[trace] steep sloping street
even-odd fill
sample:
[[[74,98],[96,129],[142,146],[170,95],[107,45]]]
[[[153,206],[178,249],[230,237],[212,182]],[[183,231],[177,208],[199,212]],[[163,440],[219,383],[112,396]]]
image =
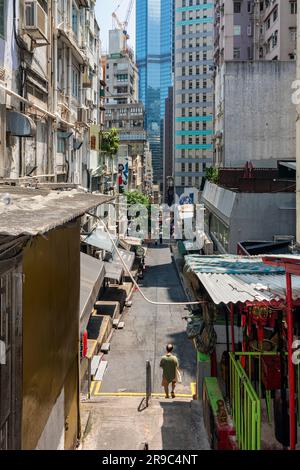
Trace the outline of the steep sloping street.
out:
[[[157,306],[149,304],[136,291],[133,296],[133,303],[124,316],[125,326],[124,330],[116,331],[111,342],[111,350],[107,357],[108,367],[102,383],[95,387],[91,402],[83,404],[84,413],[90,415],[83,442],[83,449],[136,449],[143,442],[148,442],[149,449],[191,449],[208,448],[202,421],[201,405],[192,400],[195,378],[196,365],[195,350],[185,334],[186,321],[181,318],[187,314],[185,306]],[[146,262],[147,268],[141,287],[146,296],[152,300],[166,302],[178,302],[186,300],[180,284],[175,266],[168,246],[161,247],[152,245],[148,251]],[[165,353],[165,345],[170,342],[174,344],[174,351],[179,360],[183,383],[177,385],[177,395],[175,399],[165,399],[161,385],[162,372],[159,366],[160,358]],[[151,362],[152,370],[153,396],[149,409],[145,409],[143,398],[145,391],[147,359]]]
[[[159,366],[160,358],[165,352],[166,343],[174,343],[174,352],[179,360],[183,382],[178,387],[178,393],[191,395],[191,383],[195,382],[196,358],[195,350],[187,338],[185,333],[186,321],[181,318],[188,313],[184,306],[158,306],[147,303],[138,292],[135,292],[132,299],[132,307],[127,310],[124,316],[125,328],[114,335],[111,344],[111,350],[107,358],[108,362],[108,368],[101,386],[101,393],[130,392],[145,392],[145,369],[147,359],[152,363],[153,393],[162,392],[161,381],[161,370]],[[160,248],[153,245],[148,251],[144,280],[140,284],[143,291],[148,298],[155,301],[168,302],[178,302],[187,300],[181,287],[175,266],[172,261],[169,247]]]

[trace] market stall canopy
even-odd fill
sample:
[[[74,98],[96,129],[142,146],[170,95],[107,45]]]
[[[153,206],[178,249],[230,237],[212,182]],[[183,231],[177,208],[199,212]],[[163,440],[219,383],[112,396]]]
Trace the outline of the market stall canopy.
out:
[[[110,262],[105,262],[105,278],[111,280],[113,280],[117,282],[120,282],[122,278],[123,272],[124,271],[122,266],[116,262],[114,261]]]
[[[119,253],[115,253],[111,262],[105,262],[106,273],[105,278],[115,280],[119,283],[125,270],[121,260],[118,254]],[[129,252],[121,249],[118,249],[119,252],[125,264],[129,271],[132,269],[135,258],[135,254],[133,252]]]
[[[98,228],[92,233],[92,234],[86,237],[82,237],[82,241],[87,244],[108,252],[113,253],[114,253],[114,247],[112,242],[108,234],[102,230]],[[117,245],[117,239],[115,236],[111,235],[112,238]]]
[[[125,251],[125,250],[120,249],[118,250],[126,266],[129,270],[131,270],[133,266],[135,258],[135,254],[132,252]],[[119,264],[123,267],[123,265],[117,252],[114,256],[114,261]]]
[[[99,291],[103,283],[105,275],[105,263],[97,259],[83,253],[80,253],[81,274],[80,277],[80,329],[82,333],[86,328],[91,314],[98,296]]]
[[[264,264],[261,257],[244,257],[227,255],[211,256],[190,255],[185,257],[185,263],[184,272],[188,274],[192,273],[196,275],[215,304],[233,304],[249,302],[278,301],[286,299],[286,285],[285,272],[282,267],[272,266],[268,266]],[[300,277],[293,276],[292,279],[294,301],[300,299]]]

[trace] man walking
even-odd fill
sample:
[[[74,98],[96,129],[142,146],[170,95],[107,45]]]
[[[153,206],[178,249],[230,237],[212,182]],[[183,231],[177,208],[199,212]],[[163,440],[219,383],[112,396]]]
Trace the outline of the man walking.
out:
[[[160,362],[160,366],[163,370],[162,385],[164,387],[166,398],[169,398],[169,384],[172,383],[172,389],[171,394],[172,398],[175,398],[175,394],[176,378],[177,370],[179,366],[178,360],[176,356],[172,354],[173,348],[173,344],[168,344],[166,348],[166,354],[162,357]]]

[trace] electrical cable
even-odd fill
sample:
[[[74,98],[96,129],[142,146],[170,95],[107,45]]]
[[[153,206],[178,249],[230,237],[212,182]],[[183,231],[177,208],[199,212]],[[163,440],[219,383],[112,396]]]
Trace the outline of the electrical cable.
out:
[[[183,306],[205,304],[208,302],[206,301],[196,301],[192,302],[188,301],[182,302],[161,302],[153,301],[147,298],[140,288],[123,259],[123,258],[119,250],[104,221],[99,217],[93,214],[89,213],[86,213],[89,215],[98,219],[101,223],[109,237],[112,244],[119,258],[125,269],[132,281],[134,285],[137,289],[146,302],[153,305],[164,306],[175,305],[179,305]]]

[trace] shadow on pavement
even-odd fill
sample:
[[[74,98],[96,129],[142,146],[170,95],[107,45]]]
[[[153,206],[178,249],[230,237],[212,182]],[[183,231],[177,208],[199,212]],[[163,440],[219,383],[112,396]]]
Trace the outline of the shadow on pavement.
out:
[[[160,402],[160,405],[163,410],[163,421],[161,429],[162,446],[162,450],[191,450],[197,448],[197,443],[192,429],[191,428],[191,407],[190,402],[177,401],[176,399],[173,401]]]

